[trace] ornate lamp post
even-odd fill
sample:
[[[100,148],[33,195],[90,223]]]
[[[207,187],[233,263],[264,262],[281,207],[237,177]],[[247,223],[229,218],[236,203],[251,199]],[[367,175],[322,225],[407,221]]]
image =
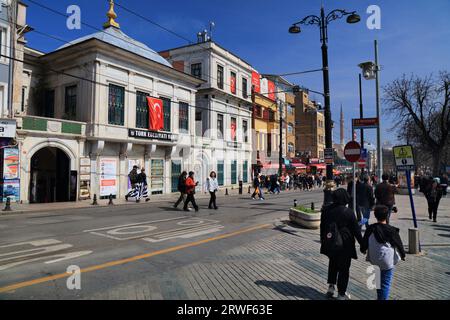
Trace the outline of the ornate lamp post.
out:
[[[322,45],[322,48],[323,78],[325,99],[324,113],[325,119],[325,142],[326,148],[333,148],[332,137],[332,122],[330,102],[329,74],[328,57],[328,48],[327,44],[328,40],[328,24],[333,21],[347,16],[346,22],[351,24],[358,23],[361,19],[359,15],[355,11],[349,12],[340,9],[332,10],[329,14],[325,15],[324,7],[322,5],[320,16],[310,15],[298,22],[293,24],[289,29],[289,33],[297,34],[301,32],[300,25],[319,25]],[[333,165],[328,163],[326,172],[327,180],[325,191],[324,205],[325,205],[331,202],[331,193],[334,186],[333,177]]]

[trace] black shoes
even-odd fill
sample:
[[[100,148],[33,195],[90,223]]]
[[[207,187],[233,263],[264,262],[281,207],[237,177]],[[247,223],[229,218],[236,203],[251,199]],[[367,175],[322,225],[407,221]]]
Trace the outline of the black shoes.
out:
[[[125,198],[126,201],[128,201],[128,195],[126,195]]]
[[[147,197],[146,202],[150,201],[150,198],[148,198]]]

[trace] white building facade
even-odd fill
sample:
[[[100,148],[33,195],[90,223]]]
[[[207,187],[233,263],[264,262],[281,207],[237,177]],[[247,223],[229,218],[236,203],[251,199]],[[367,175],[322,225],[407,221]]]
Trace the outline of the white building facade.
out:
[[[197,91],[196,104],[196,126],[194,152],[197,166],[201,166],[200,180],[203,184],[210,171],[217,171],[219,185],[235,187],[241,181],[245,184],[251,182],[252,146],[252,108],[251,91],[252,67],[240,58],[207,38],[195,44],[164,51],[159,53],[171,62],[175,68],[205,81]]]

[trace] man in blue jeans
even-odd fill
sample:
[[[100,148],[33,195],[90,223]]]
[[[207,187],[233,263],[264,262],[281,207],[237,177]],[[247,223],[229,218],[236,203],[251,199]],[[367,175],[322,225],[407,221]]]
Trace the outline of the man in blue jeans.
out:
[[[356,208],[359,212],[358,216],[362,217],[360,224],[366,226],[366,230],[369,225],[370,214],[375,202],[372,186],[369,183],[369,176],[364,176],[361,182],[356,183],[356,200],[357,208]]]
[[[377,290],[377,300],[388,300],[395,266],[398,262],[399,258],[404,261],[405,259],[405,252],[399,233],[399,229],[387,224],[388,210],[386,206],[381,205],[375,207],[374,213],[377,220],[377,223],[370,225],[366,231],[363,238],[360,249],[363,254],[368,253],[368,259],[373,265],[378,267],[380,271],[380,286]]]

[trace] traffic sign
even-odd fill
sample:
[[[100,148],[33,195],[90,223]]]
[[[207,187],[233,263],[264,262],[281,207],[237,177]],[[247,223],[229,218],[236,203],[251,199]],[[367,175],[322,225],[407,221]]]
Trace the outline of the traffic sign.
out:
[[[344,151],[344,155],[346,159],[350,162],[354,163],[358,161],[360,159],[361,155],[361,148],[360,144],[355,141],[351,141],[345,146]]]
[[[415,169],[413,152],[413,147],[409,145],[405,145],[403,146],[399,146],[393,147],[393,151],[397,170],[403,170],[401,171],[409,170],[413,170]]]
[[[332,148],[325,148],[324,151],[324,159],[326,164],[333,164],[334,162],[334,149]]]
[[[353,129],[366,129],[377,128],[379,124],[378,118],[365,118],[361,119],[352,119],[352,123]]]
[[[366,159],[361,159],[359,160],[358,161],[358,167],[361,168],[365,168],[366,166]]]

